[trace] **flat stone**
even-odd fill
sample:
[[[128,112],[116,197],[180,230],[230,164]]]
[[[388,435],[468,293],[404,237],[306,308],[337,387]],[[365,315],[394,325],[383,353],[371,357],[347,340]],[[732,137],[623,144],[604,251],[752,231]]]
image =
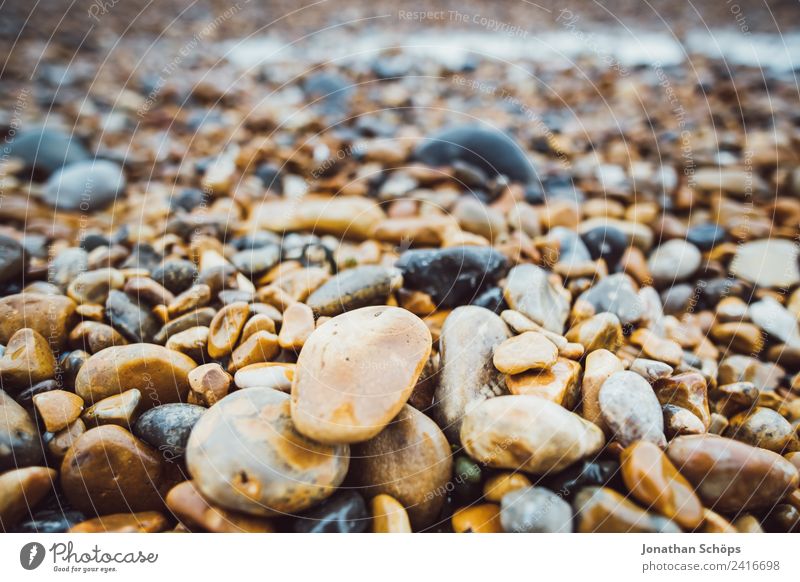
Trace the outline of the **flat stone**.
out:
[[[643,358],[635,358],[631,364],[629,370],[638,374],[651,383],[663,378],[667,378],[673,374],[673,367],[660,361]]]
[[[550,331],[561,334],[568,316],[570,307],[569,294],[562,289],[558,289],[549,281],[547,272],[535,265],[525,264],[513,268],[508,275],[504,289],[504,296],[509,306]]]
[[[547,400],[534,396],[500,396],[485,401],[466,414],[461,429],[461,441],[469,455],[476,460],[496,468],[519,470],[539,475],[560,471],[580,459],[595,453],[604,445],[605,441],[601,430],[577,415]]]
[[[624,370],[624,365],[618,357],[606,349],[600,349],[592,352],[586,357],[585,368],[581,386],[582,398],[582,416],[587,420],[595,424],[605,431],[607,427],[603,419],[599,399],[600,390],[604,383],[611,375]]]
[[[679,469],[682,475],[692,483],[707,506],[721,512],[735,512],[769,507],[780,500],[784,494],[798,487],[798,470],[788,461],[776,453],[717,435],[691,435],[677,437],[670,442],[667,453],[670,459]]]
[[[205,307],[180,316],[164,325],[156,335],[153,341],[158,344],[164,345],[172,336],[196,327],[203,327],[207,329],[216,314],[216,309],[209,307]]]
[[[256,387],[231,393],[208,410],[192,430],[186,450],[186,464],[196,486],[202,495],[223,508],[259,516],[298,512],[310,507],[331,495],[344,479],[349,463],[349,447],[345,445],[324,445],[306,438],[296,430],[290,416],[290,399],[288,395],[268,388]]]
[[[193,285],[198,276],[198,272],[195,264],[187,260],[178,259],[166,261],[152,272],[151,278],[162,285],[173,294],[178,294],[184,291]]]
[[[134,303],[128,295],[121,291],[110,290],[105,305],[105,314],[109,324],[116,329],[130,341],[140,343],[153,341],[161,326],[160,322],[147,308]]]
[[[166,340],[166,348],[186,355],[195,361],[203,361],[208,358],[207,353],[208,336],[210,331],[208,327],[204,326],[196,326],[180,332],[176,333]]]
[[[612,313],[600,313],[589,318],[572,327],[565,335],[568,340],[582,345],[587,354],[599,349],[603,349],[614,352],[621,346],[624,340],[622,328],[618,317]]]
[[[26,328],[32,329],[47,339],[53,349],[60,349],[65,345],[69,332],[73,328],[76,318],[75,313],[76,303],[68,297],[25,292],[0,298],[0,344],[7,345],[11,337],[21,329]]]
[[[439,382],[434,394],[434,416],[450,442],[458,442],[460,428],[464,414],[486,399],[508,393],[502,374],[494,366],[492,359],[495,348],[510,336],[508,329],[499,316],[487,309],[475,306],[462,306],[454,310],[448,315],[442,328],[439,341],[440,365]]]
[[[249,304],[245,302],[235,302],[224,307],[216,313],[209,326],[208,353],[212,358],[217,359],[230,355],[237,343],[250,313]]]
[[[10,532],[24,516],[30,512],[52,491],[57,474],[55,470],[44,467],[26,467],[21,469],[11,470],[0,474],[0,532]]]
[[[659,447],[647,441],[638,441],[625,449],[620,456],[622,478],[633,497],[645,506],[653,509],[687,529],[694,529],[702,523],[704,517],[703,506],[690,484],[678,471]]]
[[[542,334],[535,332],[526,332],[506,340],[496,347],[493,358],[493,363],[498,370],[507,374],[516,374],[534,369],[539,370],[546,370],[554,365],[558,357],[558,348]]]
[[[53,390],[33,396],[33,402],[38,416],[42,421],[47,431],[55,433],[65,428],[80,417],[83,410],[83,401],[80,397],[73,393],[61,390]]]
[[[398,269],[374,265],[365,265],[343,271],[328,280],[311,294],[306,301],[316,316],[333,316],[362,307],[385,304],[390,294],[401,287],[403,278]]]
[[[0,471],[34,465],[42,459],[42,449],[37,428],[27,411],[4,391],[0,389]]]
[[[33,329],[25,328],[18,331],[10,338],[0,359],[0,380],[4,389],[9,390],[20,390],[31,386],[54,377],[56,373],[57,363],[46,339]]]
[[[526,487],[509,492],[502,499],[500,517],[504,532],[512,533],[572,533],[572,509],[568,503],[555,493],[543,487]]]
[[[128,341],[116,330],[112,327],[108,325],[94,321],[81,321],[72,331],[69,336],[71,348],[79,349],[83,349],[93,354],[109,347],[116,346],[127,345]]]
[[[645,316],[644,307],[638,297],[633,281],[629,276],[623,273],[619,273],[602,278],[592,287],[579,296],[579,300],[586,301],[594,306],[597,313],[609,312],[614,314],[619,318],[621,325],[627,325],[639,322]]]
[[[197,529],[212,533],[274,533],[274,528],[267,518],[249,515],[232,511],[213,505],[201,495],[196,486],[190,481],[184,481],[171,489],[166,497],[166,505],[180,521],[194,530]]]
[[[272,333],[264,331],[260,331],[253,334],[244,341],[233,351],[228,369],[232,373],[246,366],[267,361],[275,357],[279,353],[280,349],[278,336]]]
[[[280,246],[275,244],[269,244],[261,247],[242,250],[231,257],[232,264],[240,271],[249,276],[256,276],[264,273],[279,263],[281,257]]]
[[[415,529],[425,528],[433,523],[438,517],[447,495],[446,487],[451,477],[452,465],[449,443],[437,425],[420,411],[406,405],[391,423],[375,437],[352,447],[352,465],[351,474],[365,495],[369,497],[380,494],[390,495],[404,506]]]
[[[603,384],[599,392],[598,399],[602,417],[611,435],[624,447],[639,440],[647,440],[661,447],[666,445],[661,407],[658,400],[651,387],[643,378],[634,372],[624,371],[612,374]]]
[[[249,365],[237,370],[234,376],[234,380],[236,387],[241,389],[255,387],[267,387],[284,392],[289,393],[293,382],[296,364],[273,362],[259,363]]]
[[[67,290],[67,295],[79,304],[105,304],[110,291],[122,289],[125,284],[125,277],[121,271],[111,268],[104,268],[83,272],[77,275],[69,284]]]
[[[532,395],[544,398],[571,410],[577,405],[580,397],[580,379],[582,370],[579,363],[560,356],[549,370],[534,370],[519,374],[506,376],[506,386],[511,394],[522,395]]]
[[[79,436],[86,432],[87,428],[84,422],[79,418],[61,430],[52,435],[52,439],[47,442],[48,457],[60,463]]]
[[[119,346],[108,348],[90,357],[80,369],[75,381],[75,391],[87,403],[94,403],[107,397],[135,388],[142,392],[145,408],[171,402],[179,402],[187,395],[189,387],[188,373],[197,366],[195,362],[185,355],[154,344],[132,344],[125,346]]]
[[[577,494],[574,500],[576,532],[584,533],[681,533],[680,529],[675,523],[664,517],[645,511],[612,489],[605,487],[586,487]]]
[[[195,425],[206,411],[204,407],[183,403],[171,403],[155,407],[145,412],[137,419],[133,429],[133,433],[156,450],[169,462],[184,456],[188,440],[192,430]]]
[[[737,247],[736,255],[730,265],[730,270],[735,276],[762,287],[783,288],[793,286],[800,281],[800,269],[798,269],[798,246],[790,240],[784,239],[765,239],[745,243]]]
[[[455,246],[442,249],[429,249],[409,250],[402,254],[394,266],[402,272],[404,288],[426,292],[440,308],[450,308],[470,303],[486,288],[493,286],[507,273],[508,262],[504,255],[492,248],[479,246]]]
[[[61,465],[60,480],[63,492],[74,507],[88,514],[101,515],[131,511],[159,510],[163,504],[160,489],[164,479],[164,467],[158,454],[123,428],[111,424],[91,429],[80,436],[66,455]]]
[[[327,443],[352,443],[367,440],[379,433],[404,406],[431,352],[431,335],[423,321],[404,309],[380,306],[362,308],[337,316],[316,329],[307,340],[298,359],[292,391],[292,418],[298,431],[310,438]]]
[[[90,427],[113,424],[129,430],[141,406],[142,394],[138,389],[134,388],[121,393],[109,396],[100,400],[85,410],[82,416],[83,421]]]
[[[671,404],[664,404],[662,407],[666,437],[670,440],[677,436],[692,434],[703,434],[708,430],[704,424],[695,414],[684,408]]]

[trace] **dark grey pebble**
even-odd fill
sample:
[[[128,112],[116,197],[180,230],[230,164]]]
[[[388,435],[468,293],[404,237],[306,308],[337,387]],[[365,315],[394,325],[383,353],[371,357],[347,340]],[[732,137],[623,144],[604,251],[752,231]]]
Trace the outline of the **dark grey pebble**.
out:
[[[133,428],[134,434],[159,451],[166,460],[176,459],[184,455],[188,439],[195,424],[206,411],[205,407],[183,403],[171,403],[155,407],[142,414],[137,420]]]
[[[364,533],[372,522],[363,498],[360,494],[352,490],[341,490],[305,514],[294,519],[292,530],[297,533]]]
[[[129,296],[123,292],[111,289],[105,304],[105,314],[109,324],[129,340],[138,343],[152,343],[161,326],[160,322],[150,310],[133,302]]]

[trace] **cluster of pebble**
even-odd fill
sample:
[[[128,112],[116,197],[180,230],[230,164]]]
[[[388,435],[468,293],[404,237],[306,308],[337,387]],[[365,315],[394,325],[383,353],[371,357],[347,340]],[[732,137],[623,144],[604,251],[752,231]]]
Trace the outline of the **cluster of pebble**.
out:
[[[281,107],[247,110],[245,97],[208,80],[196,83],[187,98],[168,91],[150,108],[135,146],[124,137],[145,96],[126,93],[122,116],[105,118],[108,134],[94,156],[77,138],[52,128],[21,131],[0,166],[0,219],[0,529],[7,531],[668,532],[797,531],[800,527],[800,299],[797,238],[800,213],[796,123],[763,130],[764,88],[754,86],[741,114],[750,125],[745,152],[729,115],[715,112],[727,132],[696,131],[690,182],[680,176],[680,137],[666,130],[655,139],[673,154],[651,148],[642,128],[672,115],[665,106],[624,127],[616,138],[594,112],[586,126],[571,125],[554,114],[544,119],[558,131],[536,136],[526,111],[505,111],[484,126],[439,120],[442,129],[424,135],[430,113],[409,107],[435,98],[412,64],[394,54],[360,73],[368,82],[356,89],[347,71],[311,72],[294,89],[315,105],[289,120]],[[704,121],[694,91],[723,104],[737,98],[711,64],[707,84],[678,91],[690,118]],[[659,85],[636,70],[623,84],[591,70],[619,107]],[[453,108],[487,110],[467,84],[438,80]],[[500,65],[468,62],[443,74],[506,79]],[[567,95],[577,81],[560,70],[550,80]],[[520,100],[537,98],[528,84],[519,82]],[[514,137],[491,126],[513,127],[520,124]],[[191,128],[195,144],[180,142]]]

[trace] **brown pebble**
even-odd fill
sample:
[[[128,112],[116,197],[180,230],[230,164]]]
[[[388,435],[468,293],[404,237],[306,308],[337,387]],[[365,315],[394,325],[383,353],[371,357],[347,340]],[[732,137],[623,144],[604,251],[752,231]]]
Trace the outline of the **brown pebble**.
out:
[[[370,504],[373,520],[372,533],[411,533],[411,527],[408,515],[405,508],[397,500],[390,496],[385,494],[379,494],[373,498]]]
[[[232,378],[218,363],[208,363],[200,366],[189,372],[188,377],[190,388],[190,392],[188,398],[189,403],[198,404],[208,407],[213,405],[228,394],[232,380]]]
[[[69,529],[68,533],[154,533],[164,531],[169,526],[166,518],[160,513],[156,511],[145,511],[137,513],[121,513],[101,516],[77,524]]]
[[[489,478],[485,483],[483,489],[483,495],[486,500],[492,502],[500,503],[504,495],[512,491],[532,486],[531,482],[523,473],[517,472],[503,472]]]
[[[75,327],[69,335],[70,345],[75,349],[83,349],[88,352],[93,354],[112,346],[128,345],[128,341],[117,331],[112,327],[106,324],[93,321],[83,321]]]
[[[535,332],[525,332],[520,335],[508,339],[496,347],[494,351],[493,362],[496,368],[505,374],[518,374],[532,369],[545,370],[553,366],[558,358],[558,348],[542,334]]]
[[[166,504],[176,517],[189,526],[213,533],[272,533],[274,529],[270,521],[266,518],[239,513],[214,506],[203,497],[191,481],[185,481],[172,488],[166,496]]]
[[[44,467],[27,467],[8,471],[0,474],[0,532],[11,532],[18,522],[53,490],[54,481],[58,473],[52,469]]]
[[[456,510],[451,519],[452,526],[454,533],[502,533],[503,531],[500,519],[500,506],[496,504],[480,504]]]
[[[109,424],[117,425],[128,429],[134,421],[140,408],[142,393],[137,389],[131,389],[119,394],[112,395],[97,402],[86,410],[82,416],[84,422],[91,427]]]
[[[48,432],[57,432],[63,429],[80,417],[84,403],[80,397],[73,393],[60,390],[52,390],[32,397],[38,415],[42,420]]]
[[[266,331],[270,333],[276,333],[275,321],[266,314],[257,313],[248,319],[243,329],[240,340],[242,342],[258,331]]]
[[[230,354],[237,342],[250,313],[249,305],[244,302],[236,302],[222,308],[214,317],[209,325],[208,352],[213,359],[220,359]]]
[[[280,350],[278,339],[276,335],[266,331],[259,331],[250,336],[247,340],[242,343],[233,351],[228,369],[230,372],[234,372],[246,366],[261,362],[265,362],[275,357]]]
[[[19,390],[54,377],[57,365],[55,358],[46,339],[33,329],[25,328],[18,331],[11,336],[0,360],[0,381],[5,390]]]

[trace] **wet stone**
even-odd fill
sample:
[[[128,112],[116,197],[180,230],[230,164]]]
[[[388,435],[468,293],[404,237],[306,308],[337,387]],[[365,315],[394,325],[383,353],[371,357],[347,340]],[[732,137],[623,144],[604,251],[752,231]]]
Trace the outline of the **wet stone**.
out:
[[[544,480],[543,484],[551,490],[556,492],[568,501],[578,492],[585,488],[594,486],[601,487],[606,485],[615,489],[623,487],[620,475],[620,466],[617,461],[608,459],[601,460],[595,459],[587,459],[577,463],[555,475]]]
[[[639,440],[647,440],[661,447],[665,446],[666,442],[664,434],[663,417],[660,404],[650,385],[638,374],[628,371],[622,371],[611,375],[603,384],[599,393],[599,403],[602,417],[611,434],[623,447]]]
[[[370,507],[372,515],[372,533],[411,533],[412,530],[408,515],[404,507],[396,500],[390,496],[381,494],[374,497],[371,502]]]
[[[726,431],[725,436],[745,443],[781,454],[790,450],[800,450],[800,443],[791,424],[777,412],[769,408],[757,406],[751,410],[742,412],[730,418],[730,423]]]
[[[67,290],[67,294],[79,304],[105,304],[111,289],[120,290],[126,282],[123,273],[116,269],[104,268],[81,273],[74,278],[69,284]]]
[[[571,410],[577,405],[579,397],[579,384],[581,373],[581,367],[579,363],[560,356],[548,370],[533,370],[518,374],[506,376],[506,385],[511,394],[524,395],[534,395],[548,400]]]
[[[232,380],[232,378],[218,363],[210,363],[199,366],[188,373],[188,377],[190,388],[188,399],[190,403],[210,407],[223,398],[228,394]]]
[[[163,326],[154,338],[154,342],[158,344],[165,344],[172,337],[180,333],[194,328],[201,327],[205,329],[207,334],[210,331],[208,327],[216,314],[216,310],[210,307],[205,307],[183,315],[171,321]]]
[[[0,389],[0,471],[37,464],[42,456],[42,449],[37,428],[27,411],[16,402],[4,391]]]
[[[0,283],[4,283],[13,280],[22,273],[24,268],[23,251],[23,247],[17,240],[5,235],[0,234]]]
[[[162,285],[173,294],[179,294],[192,286],[198,276],[198,272],[195,266],[191,261],[183,260],[170,260],[165,262],[159,267],[152,272],[151,278]]]
[[[186,453],[186,464],[195,484],[203,496],[228,509],[261,516],[302,511],[330,496],[343,480],[349,465],[349,447],[345,445],[322,445],[301,435],[291,421],[289,395],[267,388],[255,387],[232,393],[209,409],[191,431]]]
[[[54,482],[57,477],[56,471],[45,467],[25,467],[0,474],[0,532],[10,532],[23,517],[35,508],[38,503],[48,494],[52,491]]]
[[[564,294],[563,290],[558,289],[549,281],[547,272],[536,266],[527,264],[514,267],[508,275],[504,291],[504,296],[509,306],[550,331],[561,335],[569,313],[569,296]]]
[[[133,429],[134,434],[159,452],[166,460],[170,461],[184,456],[188,440],[192,430],[195,425],[205,412],[205,408],[191,404],[179,403],[172,403],[155,407],[145,412],[137,419]]]
[[[454,513],[451,519],[452,528],[454,533],[500,533],[503,531],[500,517],[500,507],[496,504],[486,503],[460,508]]]
[[[611,270],[619,263],[628,245],[628,238],[621,230],[610,225],[593,228],[585,232],[581,235],[590,255],[593,260],[603,259]]]
[[[365,501],[359,492],[349,490],[342,490],[313,509],[294,519],[292,529],[296,533],[362,533],[368,530],[371,522],[371,518],[367,510]]]
[[[576,495],[574,502],[576,531],[582,533],[681,533],[680,529],[675,523],[664,517],[645,511],[615,491],[609,488],[587,487]]]
[[[56,295],[46,295],[35,293],[23,293],[3,297],[0,301],[0,344],[7,345],[12,336],[24,327],[32,329],[45,338],[55,348],[60,348],[65,345],[68,335],[75,322],[75,302],[68,298]]]
[[[55,433],[65,428],[79,417],[83,409],[83,400],[75,394],[61,390],[52,390],[33,397],[33,403],[37,412],[37,416],[41,419],[47,431]]]
[[[390,294],[400,288],[404,279],[397,269],[371,265],[367,265],[346,270],[331,278],[309,296],[306,302],[316,316],[333,316],[362,307],[385,304]]]
[[[93,354],[109,347],[125,345],[129,342],[119,332],[112,327],[102,323],[91,321],[83,321],[74,328],[70,334],[70,343],[71,347],[78,349],[82,348]]]
[[[209,355],[215,359],[223,358],[231,353],[238,340],[250,313],[249,306],[246,302],[238,302],[226,306],[216,313],[209,326],[208,349]]]
[[[662,407],[664,418],[665,434],[669,440],[677,436],[692,434],[701,434],[705,433],[707,429],[703,422],[695,414],[684,408],[671,404],[664,404]]]
[[[232,352],[228,370],[232,373],[246,366],[267,361],[273,359],[280,351],[278,336],[272,333],[264,331],[258,331],[250,336],[244,341]]]
[[[568,503],[555,493],[543,487],[527,487],[508,492],[502,499],[500,517],[504,532],[512,533],[572,533],[572,509]]]
[[[710,425],[710,414],[706,381],[700,373],[688,372],[668,378],[658,380],[654,386],[658,400],[662,404],[670,404],[687,409],[700,419],[706,427]]]
[[[618,317],[612,313],[600,313],[577,324],[566,333],[566,338],[570,341],[583,345],[586,353],[601,349],[616,351],[624,341],[622,328]]]
[[[157,318],[147,309],[133,302],[128,295],[120,291],[111,290],[105,305],[105,313],[110,324],[131,342],[152,342],[161,326]]]
[[[9,390],[19,390],[29,387],[34,384],[53,378],[56,372],[57,362],[46,339],[41,335],[32,329],[26,328],[18,331],[10,338],[0,359],[0,380],[4,389]]]

